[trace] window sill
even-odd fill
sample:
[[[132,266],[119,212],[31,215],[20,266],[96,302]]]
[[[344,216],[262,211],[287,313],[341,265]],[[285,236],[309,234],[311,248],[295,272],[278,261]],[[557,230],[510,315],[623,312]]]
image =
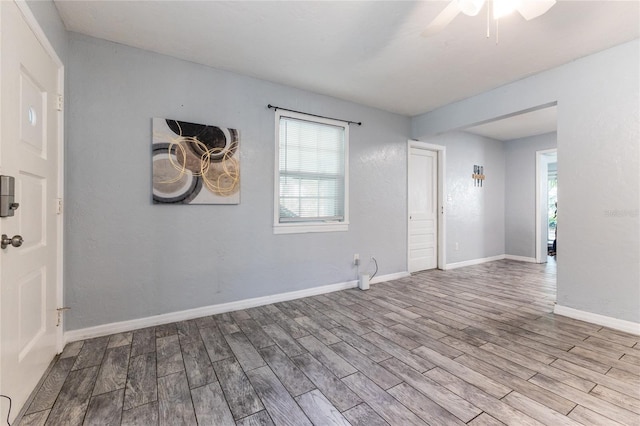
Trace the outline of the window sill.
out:
[[[293,224],[278,224],[274,225],[273,230],[274,234],[283,234],[306,233],[329,232],[343,232],[348,231],[349,224],[344,222],[339,223],[333,223],[301,224],[297,223]]]

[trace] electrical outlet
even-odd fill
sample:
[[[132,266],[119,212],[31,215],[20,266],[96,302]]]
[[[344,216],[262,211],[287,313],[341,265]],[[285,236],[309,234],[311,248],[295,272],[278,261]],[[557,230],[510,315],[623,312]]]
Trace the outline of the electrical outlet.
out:
[[[360,258],[359,254],[355,253],[357,254],[354,254],[354,256],[353,261],[354,265],[358,266],[360,263]]]
[[[456,251],[460,250],[459,249],[459,243],[457,242],[455,242],[454,249]]]

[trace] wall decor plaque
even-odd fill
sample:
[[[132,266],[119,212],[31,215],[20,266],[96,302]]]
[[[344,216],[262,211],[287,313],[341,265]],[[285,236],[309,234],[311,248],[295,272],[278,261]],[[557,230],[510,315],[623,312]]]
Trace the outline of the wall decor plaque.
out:
[[[235,129],[187,122],[169,119],[153,118],[152,154],[153,164],[153,204],[239,204],[240,190],[239,132]]]

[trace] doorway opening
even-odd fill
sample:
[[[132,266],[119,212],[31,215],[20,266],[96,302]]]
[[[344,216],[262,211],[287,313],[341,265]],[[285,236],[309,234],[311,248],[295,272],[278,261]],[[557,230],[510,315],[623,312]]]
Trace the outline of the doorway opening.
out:
[[[549,256],[555,256],[557,248],[557,205],[558,200],[557,195],[557,186],[558,182],[557,177],[557,157],[554,155],[555,162],[548,162],[547,189],[547,201],[548,215],[547,227],[548,235],[547,252]]]
[[[536,151],[536,263],[546,263],[549,257],[555,258],[557,249],[556,245],[557,229],[558,174],[557,149]]]

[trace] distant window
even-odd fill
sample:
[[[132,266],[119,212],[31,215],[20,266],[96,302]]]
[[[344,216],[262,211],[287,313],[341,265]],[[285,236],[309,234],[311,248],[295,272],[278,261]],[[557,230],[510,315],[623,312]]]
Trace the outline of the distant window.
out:
[[[274,233],[327,232],[325,231],[347,231],[348,225],[348,124],[343,122],[283,111],[276,111],[276,165],[274,227]]]

